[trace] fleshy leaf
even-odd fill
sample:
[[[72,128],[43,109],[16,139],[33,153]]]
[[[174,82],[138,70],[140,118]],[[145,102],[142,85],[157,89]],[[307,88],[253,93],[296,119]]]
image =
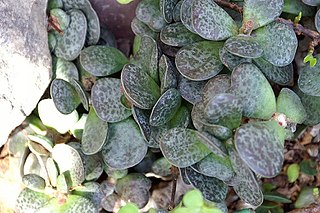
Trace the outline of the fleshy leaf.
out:
[[[117,193],[123,200],[132,202],[136,204],[139,208],[143,208],[147,203],[149,199],[150,193],[149,195],[149,190],[151,186],[151,180],[146,177],[142,174],[138,173],[131,173],[117,181],[116,188],[115,190]]]
[[[300,90],[305,93],[312,96],[320,96],[320,64],[319,66],[320,63],[318,63],[313,67],[309,66],[305,66],[300,72],[299,78],[298,81],[298,85]],[[319,60],[320,60],[320,55],[317,55],[315,58]]]
[[[180,0],[175,6],[173,12],[173,20],[176,22],[181,22],[181,18],[179,17],[181,17],[180,12],[181,14],[181,8],[183,1],[184,0]]]
[[[160,0],[160,10],[164,19],[167,23],[171,23],[173,19],[173,13],[174,7],[178,1],[179,0]]]
[[[70,17],[70,22],[69,26],[64,33],[63,36],[57,37],[57,44],[54,52],[56,56],[62,58],[66,60],[71,61],[77,58],[79,55],[84,45],[86,37],[87,29],[87,21],[85,15],[81,11],[76,9],[72,9],[67,12],[67,13]]]
[[[63,32],[67,29],[70,23],[70,16],[63,10],[59,8],[53,8],[55,9],[51,9],[49,13],[50,13],[50,18],[52,18],[56,24],[59,29]]]
[[[49,157],[46,162],[46,167],[48,174],[50,182],[50,183],[52,186],[56,187],[57,183],[58,169],[53,159],[54,158]]]
[[[132,64],[124,65],[121,75],[121,82],[125,93],[127,98],[135,105],[140,108],[145,109],[151,109],[156,102],[160,96],[160,89],[156,82],[146,73],[142,69],[137,66]]]
[[[236,150],[232,147],[228,147],[228,149],[232,166],[235,172],[239,182],[234,185],[233,187],[237,195],[245,202],[251,205],[255,208],[261,205],[263,201],[263,195],[258,183],[253,173],[248,167],[242,160]]]
[[[86,41],[85,41],[87,46],[95,45],[98,43],[100,36],[100,27],[99,18],[96,12],[91,5],[91,4],[88,0],[84,7],[79,8],[84,12],[84,13],[87,19],[87,28]]]
[[[17,212],[35,212],[40,208],[46,204],[50,199],[50,196],[47,195],[43,193],[37,192],[34,191],[28,188],[26,188],[22,190],[17,199],[15,207]]]
[[[182,0],[182,3],[180,11],[180,17],[181,21],[188,30],[194,33],[196,33],[194,29],[193,29],[191,13],[191,8],[193,0]]]
[[[120,101],[121,93],[120,89],[121,85],[120,79],[112,78],[102,78],[97,81],[92,88],[91,93],[92,105],[95,110],[98,117],[102,120],[108,122],[118,122],[125,119],[131,115],[131,111],[123,106]]]
[[[269,119],[276,110],[275,96],[273,91],[269,83],[259,69],[254,65],[250,63],[243,63],[236,67],[232,73],[231,80],[232,90],[236,97],[240,98],[243,108],[243,115],[247,117],[252,118]]]
[[[320,6],[320,0],[302,0],[302,2],[308,5],[313,6]]]
[[[260,57],[263,53],[263,50],[259,43],[255,41],[253,37],[244,35],[238,35],[228,39],[223,46],[227,49],[226,50],[235,55],[240,57],[247,58],[256,58]]]
[[[144,36],[148,36],[156,39],[157,33],[150,29],[149,26],[144,23],[135,17],[132,20],[131,24],[131,28],[135,35]]]
[[[159,61],[159,77],[161,85],[161,92],[162,94],[167,90],[171,88],[176,88],[178,80],[177,73],[177,71],[174,65],[166,55],[162,55]]]
[[[83,186],[78,187],[74,190],[72,192],[73,195],[78,195],[86,198],[93,202],[97,207],[100,206],[101,201],[104,196],[105,196],[100,187],[100,184],[96,182],[87,182],[82,185]]]
[[[89,155],[95,154],[101,150],[106,141],[108,133],[108,124],[106,121],[102,121],[96,114],[94,109],[92,108],[91,108],[88,115],[83,132],[81,143],[81,148],[84,154]]]
[[[227,156],[223,157],[217,155],[213,153],[211,153],[203,159],[191,167],[196,168],[197,171],[202,174],[210,177],[214,177],[223,181],[227,181],[231,179],[235,174],[231,165],[230,159]]]
[[[62,79],[54,79],[51,84],[50,90],[50,94],[54,102],[56,107],[59,111],[60,112],[64,114],[69,114],[73,112],[80,103],[81,101],[73,85]]]
[[[84,167],[83,163],[79,154],[75,149],[68,145],[64,144],[58,144],[54,146],[52,153],[52,157],[58,165],[60,173],[62,173],[68,171],[70,175],[71,181],[72,181],[71,186],[75,186],[82,183],[84,181],[85,177]]]
[[[197,172],[190,167],[186,167],[186,174],[188,179],[192,186],[198,189],[202,192],[204,198],[207,200],[214,202],[219,202],[223,201],[226,197],[228,189],[227,185],[222,181],[216,178],[203,175]]]
[[[202,92],[204,87],[207,82],[208,81],[193,81],[183,77],[184,76],[180,76],[178,83],[178,89],[182,97],[189,102],[193,104],[195,104],[200,101],[201,101],[202,97]]]
[[[243,23],[245,24],[248,22],[253,22],[253,29],[256,29],[260,27],[264,26],[273,21],[278,17],[280,16],[284,4],[284,0],[271,0],[267,1],[263,0],[246,0],[244,1],[243,12]]]
[[[180,47],[192,44],[193,43],[198,42],[204,40],[198,35],[193,33],[186,28],[181,22],[176,22],[178,23],[173,23],[164,27],[161,31],[160,34],[160,38],[163,43],[167,44],[167,45]]]
[[[154,106],[151,113],[150,118],[150,125],[155,126],[159,126],[163,125],[173,118],[173,117],[178,110],[181,104],[181,97],[179,91],[173,88],[172,88],[168,90],[167,90],[159,99]]]
[[[134,106],[132,108],[132,114],[134,119],[139,126],[141,133],[147,142],[147,143],[149,146],[148,142],[150,139],[151,131],[151,127],[149,123],[150,112],[149,111],[140,109]]]
[[[141,21],[148,25],[151,29],[157,32],[159,32],[166,24],[166,23],[161,13],[160,8],[160,0],[144,0],[140,1],[136,9],[136,17]]]
[[[203,99],[204,101],[208,101],[213,97],[221,93],[228,93],[229,90],[231,86],[231,78],[229,75],[223,74],[222,75],[218,75],[208,81],[205,86],[203,90]]]
[[[242,108],[241,101],[233,95],[231,94],[225,93],[221,93],[211,98],[213,99],[210,99],[204,110],[204,113],[206,117],[206,121],[210,123],[211,124],[216,124],[227,127],[232,130],[240,126],[241,121],[242,117]]]
[[[89,99],[88,95],[83,86],[81,82],[75,79],[74,80],[73,78],[72,83],[78,95],[83,106],[85,110],[89,111]]]
[[[124,169],[129,168],[139,163],[144,157],[147,152],[148,147],[143,137],[140,132],[139,126],[138,126],[133,119],[129,118],[128,119],[121,121],[117,123],[111,123],[109,126],[107,142],[102,149],[102,154],[104,162],[111,167],[117,169]]]
[[[219,42],[206,41],[202,41],[188,46],[186,46],[179,50],[176,56],[176,65],[179,72],[185,77],[191,80],[198,81],[206,80],[211,78],[218,74],[223,68],[223,64],[221,62],[219,58],[219,49],[222,48],[223,43]]]
[[[227,51],[228,50],[224,47],[222,48],[221,48],[219,52],[219,56],[221,61],[228,69],[232,71],[235,67],[242,63],[247,62],[251,63],[251,59],[249,58],[245,58],[237,56]]]
[[[56,58],[54,59],[53,60],[53,68],[52,68],[55,78],[63,79],[64,80],[70,83],[72,83],[72,79],[80,80],[79,79],[79,74],[76,66],[71,62],[65,60],[61,58]]]
[[[303,123],[307,115],[305,110],[298,95],[296,94],[291,90],[287,88],[283,88],[280,92],[280,93],[277,99],[277,112],[285,114],[287,118],[288,118],[290,122],[299,123]]]
[[[128,60],[124,54],[117,49],[116,48],[100,45],[96,45],[98,46],[91,46],[86,48],[81,51],[80,58],[80,64],[83,69],[88,72],[96,76],[107,76],[117,72],[120,71],[125,64],[128,63]]]
[[[299,0],[284,0],[284,4],[282,12],[288,13],[290,14],[299,15],[300,12],[302,12],[303,16],[313,16],[315,12],[315,8],[310,6],[303,3],[303,1]],[[313,1],[315,0],[311,0]],[[319,2],[320,4],[320,1]]]
[[[284,159],[283,149],[284,145],[284,130],[275,120],[262,122],[248,123],[238,128],[235,134],[235,145],[241,159],[256,173],[264,177],[273,177],[279,174],[281,170]]]
[[[79,119],[79,115],[75,109],[72,113],[66,115],[59,112],[56,108],[54,103],[52,99],[44,99],[39,102],[38,106],[38,110],[39,116],[44,125],[51,127],[55,129],[60,133],[62,134],[66,133]]]
[[[154,81],[158,83],[159,82],[158,75],[158,64],[159,52],[158,48],[157,43],[153,38],[146,36],[142,36],[141,39],[141,44],[139,48],[139,50],[134,56],[133,60],[131,60],[131,63],[137,66],[138,66],[151,77]]]
[[[309,125],[315,125],[319,123],[320,123],[320,97],[315,96],[311,96],[304,93],[297,88],[294,88],[297,90],[295,90],[298,95],[299,96],[304,107],[306,111],[307,115],[306,119],[304,122],[304,124]]]
[[[54,144],[53,143],[48,137],[42,135],[36,134],[34,135],[28,135],[28,138],[34,142],[35,142],[41,145],[47,150],[50,152],[52,151],[52,148]]]
[[[292,28],[282,23],[277,22],[273,22],[265,26],[256,30],[255,33],[256,38],[262,47],[264,52],[263,57],[265,59],[275,66],[285,66],[290,64],[293,60],[297,49],[298,43],[296,35]]]
[[[272,64],[266,60],[262,58],[257,58],[253,60],[255,61],[254,62],[258,68],[262,71],[267,78],[276,83],[280,85],[290,85],[293,79],[293,66],[291,62],[289,65],[288,65],[281,67],[276,66]]]
[[[178,167],[186,167],[191,165],[199,161],[210,153],[210,150],[204,145],[202,141],[203,139],[199,136],[197,131],[189,129],[179,128],[174,128],[169,130],[168,130],[166,134],[161,138],[160,144],[160,148],[163,154],[170,163]]]
[[[38,192],[43,192],[45,188],[46,184],[44,179],[38,175],[34,174],[27,174],[22,177],[22,181],[24,185],[30,189],[31,189]]]
[[[163,157],[162,157],[158,159],[152,164],[152,171],[156,174],[164,177],[167,176],[171,175],[172,174],[171,171],[171,165],[167,159]]]
[[[212,40],[216,41],[220,40],[224,40],[232,36],[237,34],[237,26],[234,20],[230,17],[228,13],[219,6],[213,1],[209,0],[198,0],[192,2],[191,11],[192,22],[193,28],[200,36],[208,40]]]

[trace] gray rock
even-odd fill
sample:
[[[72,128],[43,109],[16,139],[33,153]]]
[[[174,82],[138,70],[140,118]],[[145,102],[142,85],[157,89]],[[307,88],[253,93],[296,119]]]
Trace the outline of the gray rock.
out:
[[[45,10],[46,10],[47,0],[6,0],[0,2],[0,131],[0,147],[5,143],[10,132],[24,120],[26,116],[30,114],[43,94],[50,82],[51,78],[51,58],[48,47],[47,40],[47,20]]]

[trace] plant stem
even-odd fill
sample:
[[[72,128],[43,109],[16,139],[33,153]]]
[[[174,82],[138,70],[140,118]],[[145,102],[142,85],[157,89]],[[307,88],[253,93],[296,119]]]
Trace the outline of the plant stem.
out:
[[[173,176],[172,187],[171,195],[170,204],[168,210],[169,208],[169,211],[173,210],[175,206],[175,198],[176,192],[177,180],[179,172],[179,169],[178,171],[177,167],[172,166],[171,168],[171,172]]]

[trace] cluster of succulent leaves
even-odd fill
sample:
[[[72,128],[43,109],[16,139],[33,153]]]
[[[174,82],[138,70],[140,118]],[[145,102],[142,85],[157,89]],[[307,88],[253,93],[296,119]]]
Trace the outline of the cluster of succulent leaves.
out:
[[[141,0],[136,9],[136,16],[132,22],[132,30],[136,35],[132,58],[128,59],[116,47],[112,36],[106,29],[100,28],[99,20],[88,0],[51,0],[48,4],[48,13],[52,30],[48,32],[49,46],[52,53],[54,78],[50,87],[50,98],[39,101],[37,112],[43,124],[63,134],[70,132],[79,142],[60,144],[40,134],[28,136],[28,146],[31,152],[26,160],[23,181],[27,188],[22,191],[17,202],[17,211],[33,210],[59,212],[77,211],[82,212],[97,212],[100,207],[108,211],[113,211],[114,206],[119,200],[130,201],[140,209],[146,205],[150,196],[151,180],[141,173],[128,173],[128,169],[141,164],[150,152],[160,153],[164,156],[153,163],[152,171],[161,176],[170,175],[170,166],[178,167],[183,181],[202,192],[204,200],[200,207],[207,208],[207,202],[213,202],[223,212],[227,212],[226,199],[228,187],[232,187],[239,197],[253,209],[259,207],[264,199],[257,177],[274,177],[280,172],[284,158],[283,154],[284,140],[291,137],[297,124],[313,125],[320,122],[320,101],[319,64],[313,67],[306,66],[301,71],[297,85],[292,88],[294,84],[292,63],[298,46],[298,40],[292,28],[275,20],[284,12],[294,14],[296,8],[288,8],[288,1],[278,0],[247,0],[237,3],[243,6],[243,15],[222,7],[210,0]],[[100,183],[96,182],[104,170],[109,179]],[[281,85],[280,93],[274,91],[271,85]],[[183,201],[184,208],[194,208]],[[37,164],[37,169],[29,170]]]

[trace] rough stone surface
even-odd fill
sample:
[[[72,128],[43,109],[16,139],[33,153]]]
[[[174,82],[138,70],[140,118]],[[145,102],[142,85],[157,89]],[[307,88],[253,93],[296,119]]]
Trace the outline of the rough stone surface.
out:
[[[1,120],[0,125],[0,147],[4,144],[10,132],[23,121],[26,116],[30,114],[35,107],[40,98],[49,84],[51,77],[51,59],[47,42],[47,24],[45,11],[47,0],[30,0],[26,1],[20,0],[1,0],[0,3],[0,91],[0,116]]]

